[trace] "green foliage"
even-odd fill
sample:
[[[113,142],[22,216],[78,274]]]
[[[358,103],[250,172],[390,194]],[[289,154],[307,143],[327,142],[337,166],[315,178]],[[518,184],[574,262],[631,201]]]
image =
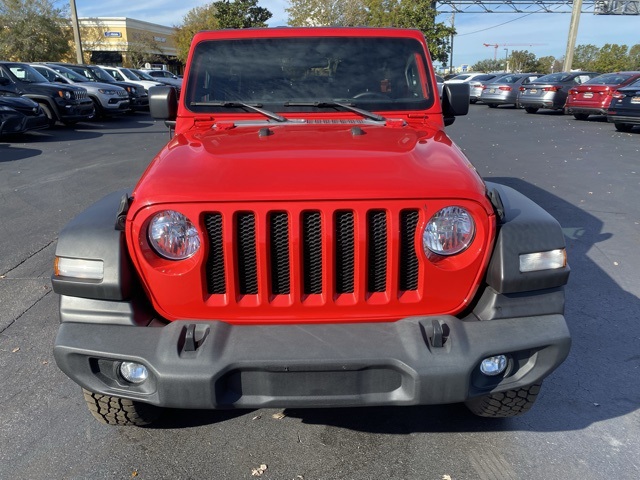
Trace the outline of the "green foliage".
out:
[[[187,58],[191,41],[194,35],[199,31],[232,28],[266,27],[266,23],[273,15],[267,9],[257,6],[258,0],[222,0],[196,7],[191,10],[184,16],[182,25],[176,26],[176,32],[175,39],[178,58],[184,62]]]
[[[629,68],[632,70],[640,71],[640,44],[636,44],[630,48],[629,53]]]
[[[433,2],[429,0],[289,0],[289,6],[286,10],[289,16],[289,26],[357,26],[414,28],[422,31],[427,41],[432,59],[445,63],[448,59],[448,41],[451,35],[455,30],[451,27],[435,21],[436,13]]]
[[[540,58],[536,60],[535,64],[530,71],[540,73],[547,74],[553,71],[559,71],[555,67],[556,58],[552,56],[546,56]]]
[[[580,45],[575,48],[574,53],[572,65],[572,69],[589,70],[593,70],[592,65],[598,55],[599,49],[596,45],[588,44],[586,45]]]
[[[627,54],[628,49],[627,45],[605,44],[599,51],[597,57],[592,63],[593,70],[600,72],[612,72],[626,70],[631,68],[630,64],[630,60]]]
[[[509,62],[508,66],[510,72],[534,72],[538,64],[537,62],[536,55],[526,50],[522,51],[514,50],[509,57]]]
[[[504,69],[504,61],[491,59],[486,59],[477,62],[471,66],[471,71],[477,72],[481,72],[486,73],[499,71]]]
[[[57,3],[50,0],[0,0],[0,59],[35,62],[40,61],[58,61],[71,53],[72,32],[67,7],[59,8],[53,4]]]

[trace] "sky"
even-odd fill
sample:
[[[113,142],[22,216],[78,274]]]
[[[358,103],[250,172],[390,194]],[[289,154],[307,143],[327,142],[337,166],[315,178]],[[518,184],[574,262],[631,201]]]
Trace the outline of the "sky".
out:
[[[455,17],[456,35],[454,39],[453,66],[460,66],[464,64],[472,65],[480,60],[497,58],[501,59],[512,50],[527,50],[538,57],[551,56],[559,58],[565,55],[571,15],[567,13],[541,13],[535,14],[502,13],[488,14],[458,13]],[[78,17],[127,17],[167,26],[179,25],[187,12],[197,6],[208,4],[212,0],[139,0],[135,2],[127,0],[75,0]],[[629,47],[640,42],[640,16],[604,16],[583,13],[580,18],[576,45],[591,44],[600,47],[607,43],[625,44]],[[289,4],[288,0],[259,0],[259,6],[268,9],[273,15],[268,23],[270,27],[287,25],[287,14],[285,10]],[[440,14],[436,21],[451,24],[451,14]],[[485,47],[483,43],[500,45],[497,50],[492,47]],[[59,0],[58,4],[68,3]]]

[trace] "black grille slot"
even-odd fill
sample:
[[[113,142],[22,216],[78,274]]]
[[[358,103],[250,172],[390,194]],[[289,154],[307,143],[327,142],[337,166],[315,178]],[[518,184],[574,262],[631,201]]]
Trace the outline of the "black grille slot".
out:
[[[290,268],[289,245],[289,231],[288,216],[286,212],[275,212],[270,215],[270,245],[271,273],[272,293],[276,295],[290,293]]]
[[[386,212],[381,210],[373,210],[367,213],[368,237],[368,292],[384,292],[386,288],[387,260],[387,223]]]
[[[226,290],[224,261],[222,215],[219,213],[205,215],[205,226],[208,233],[209,245],[209,252],[206,265],[208,294],[224,294]]]
[[[336,241],[336,292],[339,294],[350,293],[354,293],[355,249],[354,218],[353,212],[349,211],[336,212],[336,231],[335,235]]]
[[[322,293],[323,284],[322,281],[322,228],[320,212],[305,212],[303,215],[302,248],[304,276],[304,294],[318,294]]]
[[[402,210],[400,220],[401,224],[400,239],[400,262],[399,287],[400,291],[417,290],[418,288],[419,263],[415,248],[415,235],[418,223],[419,213],[417,210]]]
[[[255,217],[253,213],[244,213],[238,213],[236,221],[237,237],[237,262],[239,286],[239,293],[245,295],[258,293],[256,245]]]

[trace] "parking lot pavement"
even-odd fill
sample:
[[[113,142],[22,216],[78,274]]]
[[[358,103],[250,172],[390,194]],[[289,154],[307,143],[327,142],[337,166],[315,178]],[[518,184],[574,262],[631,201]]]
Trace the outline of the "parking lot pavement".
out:
[[[57,328],[57,301],[49,280],[57,233],[68,220],[105,194],[133,184],[154,154],[169,139],[165,127],[145,115],[31,134],[13,143],[0,143],[0,197],[3,203],[0,246],[0,478],[147,479],[169,478],[347,480],[372,479],[575,479],[596,478],[635,479],[640,477],[640,353],[640,292],[638,247],[640,242],[640,132],[620,133],[598,118],[583,123],[556,113],[529,115],[518,109],[490,109],[479,103],[447,130],[484,177],[519,189],[557,217],[564,229],[572,271],[567,293],[567,319],[574,340],[568,361],[547,379],[535,407],[523,417],[503,420],[473,418],[462,406],[309,410],[170,411],[155,428],[107,427],[97,423],[87,411],[79,389],[58,370],[50,353]]]

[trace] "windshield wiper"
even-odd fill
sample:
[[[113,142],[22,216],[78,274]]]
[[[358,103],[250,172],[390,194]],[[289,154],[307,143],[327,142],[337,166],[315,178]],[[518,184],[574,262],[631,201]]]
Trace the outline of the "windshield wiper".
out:
[[[366,118],[381,122],[386,120],[386,118],[382,116],[372,112],[355,107],[350,104],[334,101],[322,101],[320,102],[287,102],[283,105],[286,107],[293,106],[310,106],[320,108],[341,108],[351,112],[356,113]]]
[[[251,111],[259,113],[265,116],[278,122],[288,122],[287,118],[286,118],[275,113],[261,108],[261,104],[257,104],[253,105],[242,102],[191,102],[190,106],[194,107],[201,106],[217,106],[227,108],[244,108]]]

